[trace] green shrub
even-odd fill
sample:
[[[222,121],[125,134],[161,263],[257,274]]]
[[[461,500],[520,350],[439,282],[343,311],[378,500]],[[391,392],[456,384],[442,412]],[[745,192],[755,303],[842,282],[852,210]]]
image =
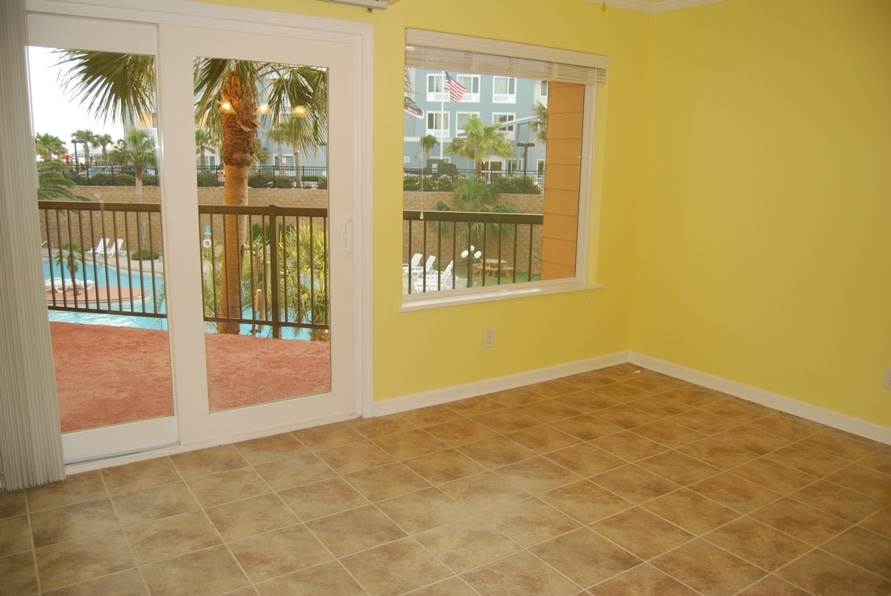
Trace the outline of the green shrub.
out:
[[[295,185],[295,178],[286,176],[275,176],[273,179],[273,188],[293,188]]]
[[[215,187],[222,186],[223,182],[218,179],[216,172],[208,171],[203,171],[197,173],[197,186],[202,187]]]
[[[421,186],[420,178],[418,176],[411,175],[403,177],[403,191],[415,191],[420,190]]]
[[[159,180],[157,175],[147,174],[143,174],[142,178],[142,182],[144,186],[158,186]]]
[[[148,260],[155,260],[161,257],[159,252],[153,251],[149,249],[144,249],[144,250],[131,253],[130,258],[137,261]]]
[[[249,176],[248,181],[248,186],[251,188],[270,188],[274,185],[273,175],[267,172],[259,172]]]
[[[113,184],[116,186],[135,186],[135,176],[128,174],[122,174],[115,175]],[[143,183],[145,183],[145,179],[143,176]]]
[[[305,175],[300,177],[303,182],[316,182],[319,180],[320,176],[312,175]]]
[[[435,181],[434,185],[434,189],[438,191],[446,191],[450,192],[454,190],[454,181],[451,177],[446,175],[442,175]]]
[[[86,177],[81,177],[86,185],[99,186],[111,186],[115,184],[114,175],[107,173],[98,173],[91,175],[88,180]]]
[[[328,188],[327,177],[325,176],[319,176],[318,179],[316,187],[318,189],[326,189]]]
[[[531,177],[519,177],[517,178],[497,178],[492,184],[496,193],[517,194],[541,194],[541,189]]]

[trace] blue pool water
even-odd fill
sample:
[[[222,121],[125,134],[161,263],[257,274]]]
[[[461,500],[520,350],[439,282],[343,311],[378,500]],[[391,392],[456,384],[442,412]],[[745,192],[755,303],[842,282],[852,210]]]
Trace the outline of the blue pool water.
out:
[[[166,304],[163,298],[164,279],[162,275],[152,275],[148,264],[144,265],[145,270],[141,275],[136,270],[132,276],[125,271],[88,261],[85,268],[79,268],[74,277],[80,281],[86,280],[94,282],[98,287],[117,286],[133,290],[142,294],[138,299],[129,299],[101,303],[103,309],[125,312],[151,312],[166,313]],[[167,319],[130,314],[124,315],[62,311],[49,309],[48,317],[49,321],[161,330],[167,330]],[[58,262],[43,259],[45,281],[51,278],[58,284],[62,276],[62,267]],[[284,328],[281,335],[285,339],[309,339],[309,329]],[[258,335],[265,337],[271,336],[271,326],[261,326]],[[214,333],[216,329],[215,324],[205,322],[205,332]],[[243,324],[240,332],[245,335],[251,335],[251,325]],[[71,274],[65,269],[65,278],[70,280]],[[90,304],[95,307],[95,301]]]

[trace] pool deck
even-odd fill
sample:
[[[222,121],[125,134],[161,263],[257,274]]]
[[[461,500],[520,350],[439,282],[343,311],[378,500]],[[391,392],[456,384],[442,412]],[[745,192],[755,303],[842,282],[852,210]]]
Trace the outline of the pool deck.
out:
[[[63,293],[51,289],[46,291],[46,299],[48,304],[59,306],[86,307],[93,305],[105,305],[110,301],[114,303],[141,299],[144,293],[141,289],[136,288],[116,287],[94,286],[88,289],[78,288],[76,294],[74,288],[66,289]]]

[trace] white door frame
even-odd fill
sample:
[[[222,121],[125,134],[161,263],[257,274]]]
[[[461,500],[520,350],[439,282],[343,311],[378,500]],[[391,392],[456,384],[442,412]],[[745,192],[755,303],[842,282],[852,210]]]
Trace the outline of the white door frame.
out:
[[[266,35],[274,35],[345,44],[352,56],[351,85],[353,89],[351,109],[356,116],[351,149],[354,168],[349,190],[352,206],[352,221],[342,223],[342,229],[331,228],[331,251],[341,250],[342,242],[351,244],[354,257],[350,275],[353,319],[350,329],[340,331],[340,341],[349,343],[352,351],[353,409],[341,417],[358,415],[371,416],[373,412],[371,365],[372,332],[371,317],[372,264],[371,203],[372,184],[373,58],[373,28],[367,24],[290,14],[171,0],[154,0],[149,10],[141,0],[28,0],[28,14],[37,13],[110,19],[156,25],[163,34],[166,26],[185,26]],[[116,463],[195,449],[224,442],[230,442],[295,428],[295,423],[241,432],[233,417],[233,423],[224,425],[209,433],[180,433],[179,444],[116,459]],[[69,472],[102,467],[104,463],[100,461],[68,466]],[[299,421],[304,426],[322,423],[330,420]],[[203,333],[197,336],[203,342]]]

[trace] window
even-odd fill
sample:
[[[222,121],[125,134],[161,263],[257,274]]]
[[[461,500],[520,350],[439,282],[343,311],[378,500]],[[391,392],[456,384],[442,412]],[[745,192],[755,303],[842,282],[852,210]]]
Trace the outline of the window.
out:
[[[442,72],[437,74],[427,74],[426,100],[440,102],[449,101],[449,95],[444,89],[444,82]]]
[[[461,100],[461,103],[476,103],[480,102],[480,75],[472,75],[460,74],[455,77],[461,85],[465,87],[465,93]]]
[[[585,288],[589,243],[587,225],[592,182],[595,106],[599,87],[604,84],[609,60],[603,56],[411,29],[406,31],[406,66],[433,75],[454,71],[470,93],[477,90],[469,76],[480,77],[480,105],[511,104],[511,111],[485,111],[476,140],[460,130],[478,113],[459,111],[455,105],[427,114],[430,133],[448,130],[448,116],[453,113],[456,125],[453,135],[437,134],[443,157],[450,156],[453,165],[442,172],[451,180],[435,179],[429,188],[406,190],[403,217],[403,309],[413,309]],[[435,210],[416,211],[425,198],[416,194],[433,190],[455,192]],[[434,258],[432,268],[410,266],[416,254]],[[547,106],[547,132],[540,138],[542,115],[536,105]],[[492,130],[492,124],[511,123],[502,130]],[[403,138],[410,143],[410,132],[406,127]],[[486,188],[487,184],[495,189],[495,197]]]
[[[516,119],[516,114],[514,113],[493,112],[492,123],[495,124],[501,124],[512,121]],[[499,129],[505,133],[505,134],[508,139],[515,139],[515,130],[514,126],[507,126]]]
[[[492,99],[493,103],[516,103],[516,87],[517,81],[515,77],[493,76],[493,95]]]
[[[449,112],[427,112],[427,134],[432,135],[440,139],[443,139],[449,136]]]

